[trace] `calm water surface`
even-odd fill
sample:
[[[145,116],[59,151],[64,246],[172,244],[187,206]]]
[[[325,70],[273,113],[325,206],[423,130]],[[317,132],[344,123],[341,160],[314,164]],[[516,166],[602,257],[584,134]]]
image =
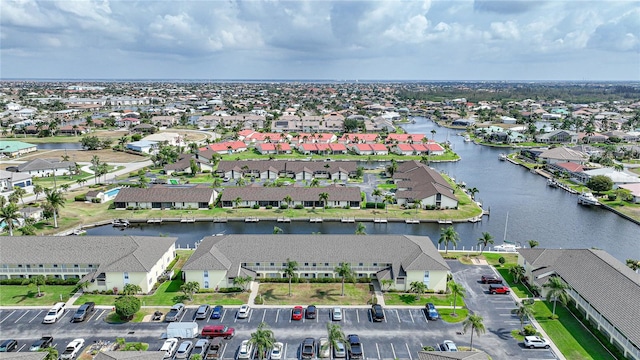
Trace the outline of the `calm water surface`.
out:
[[[629,258],[640,259],[640,226],[600,208],[578,206],[576,196],[547,186],[545,179],[511,163],[498,161],[498,153],[505,151],[464,142],[456,131],[438,127],[428,120],[417,118],[415,124],[404,126],[407,131],[413,133],[423,133],[431,137],[431,130],[436,129],[436,141],[451,141],[453,148],[462,158],[460,162],[432,164],[432,166],[479,190],[476,196],[492,214],[478,223],[463,223],[453,225],[461,238],[458,248],[475,246],[482,232],[488,232],[494,236],[497,245],[503,241],[505,231],[507,240],[525,244],[529,240],[537,240],[541,247],[556,248],[589,248],[594,247],[603,249],[622,261]],[[292,222],[288,225],[262,221],[258,223],[193,223],[189,224],[165,223],[158,225],[143,225],[120,230],[107,226],[87,230],[89,235],[163,235],[179,237],[178,244],[182,246],[192,245],[203,237],[217,233],[234,234],[271,234],[275,225],[282,228],[284,233],[299,234],[311,234],[316,231],[325,234],[351,234],[355,232],[356,224]],[[442,225],[436,224],[409,225],[402,223],[377,224],[365,223],[367,234],[395,234],[428,235],[437,243]]]

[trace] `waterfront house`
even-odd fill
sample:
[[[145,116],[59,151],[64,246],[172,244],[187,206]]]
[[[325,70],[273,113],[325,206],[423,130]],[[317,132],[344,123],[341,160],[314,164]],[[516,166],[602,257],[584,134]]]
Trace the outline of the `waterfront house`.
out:
[[[216,191],[203,184],[188,186],[182,185],[178,186],[174,186],[158,184],[147,188],[121,188],[114,200],[116,210],[135,209],[152,209],[156,210],[169,209],[208,209],[213,202],[217,195]]]
[[[570,287],[566,292],[580,313],[602,333],[608,341],[621,351],[626,358],[640,359],[640,319],[637,301],[640,297],[640,276],[622,263],[604,251],[595,249],[536,249],[519,249],[518,263],[525,268],[525,280],[541,288],[543,297],[547,291],[544,287],[551,277],[559,277]]]
[[[409,161],[398,164],[398,168],[392,177],[397,186],[396,197],[398,205],[409,207],[414,205],[417,200],[421,200],[421,207],[426,208],[431,207],[441,209],[453,209],[458,207],[458,200],[454,193],[453,187],[435,170],[417,161]]]
[[[547,133],[536,135],[535,138],[536,142],[552,144],[557,143],[570,143],[575,144],[578,140],[578,136],[576,132],[562,129],[558,129]]]
[[[447,276],[450,272],[449,267],[436,249],[429,237],[425,236],[395,235],[370,235],[366,236],[350,235],[291,235],[287,234],[269,235],[241,235],[206,236],[182,268],[185,281],[197,281],[203,289],[221,288],[234,286],[234,279],[239,276],[249,276],[255,279],[266,278],[284,278],[283,271],[288,259],[297,262],[296,276],[303,279],[326,278],[338,278],[335,269],[342,263],[349,263],[357,278],[370,278],[379,281],[385,279],[394,280],[390,288],[402,291],[408,291],[412,282],[417,281],[424,282],[428,289],[436,291],[445,291]]]
[[[593,176],[602,175],[609,177],[612,180],[614,189],[624,184],[635,184],[640,183],[640,177],[633,173],[623,171],[619,171],[613,168],[605,167],[607,168],[603,168],[588,170],[584,171],[575,177],[575,180],[584,184],[586,184]]]
[[[251,207],[255,206],[264,207],[280,207],[282,204],[291,207],[315,208],[317,207],[321,208],[325,205],[331,208],[360,208],[361,196],[360,189],[356,187],[348,187],[337,185],[330,185],[325,187],[300,187],[296,186],[280,187],[265,187],[261,186],[239,187],[229,187],[224,189],[220,198],[222,208],[247,207]],[[327,193],[328,199],[326,205],[320,198],[320,193]],[[291,197],[291,202],[287,203],[284,198]],[[237,199],[241,199],[240,203],[236,203]]]
[[[585,164],[589,160],[589,156],[587,154],[565,147],[557,147],[542,151],[537,158],[549,164],[553,164],[559,162],[572,162],[580,164]]]
[[[38,275],[50,276],[60,279],[77,278],[88,283],[87,291],[121,289],[128,283],[140,286],[143,293],[149,292],[174,258],[176,238],[168,237],[106,236],[15,236],[13,237],[0,237],[0,279],[27,278]]]
[[[632,202],[635,203],[640,203],[640,183],[635,183],[633,184],[623,184],[619,185],[619,188],[626,189],[630,191],[632,196]]]
[[[2,140],[0,143],[0,154],[11,158],[23,155],[29,153],[37,151],[37,145],[27,143],[19,141],[8,141]]]
[[[390,144],[409,143],[407,144],[421,143],[425,138],[425,134],[399,134],[393,133],[389,134],[385,140],[385,143]]]

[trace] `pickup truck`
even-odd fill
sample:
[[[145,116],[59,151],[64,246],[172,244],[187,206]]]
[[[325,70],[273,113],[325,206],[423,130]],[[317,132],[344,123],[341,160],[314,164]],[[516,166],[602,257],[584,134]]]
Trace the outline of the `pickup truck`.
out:
[[[207,360],[215,360],[219,359],[221,354],[224,347],[224,345],[223,338],[217,337],[219,338],[214,338],[210,343],[207,351],[206,352],[204,359]]]
[[[33,343],[30,348],[29,351],[35,352],[40,351],[47,348],[52,346],[53,342],[53,337],[51,336],[43,336],[38,340]]]
[[[76,357],[81,351],[84,345],[85,341],[84,339],[74,339],[74,340],[70,342],[60,356],[60,360],[71,360],[76,358]]]
[[[201,334],[201,338],[212,338],[223,337],[226,339],[231,339],[235,334],[235,329],[224,325],[207,325],[202,328]]]
[[[350,346],[349,349],[349,358],[352,359],[362,359],[363,357],[363,353],[361,344],[358,335],[354,334],[350,334],[347,338]]]

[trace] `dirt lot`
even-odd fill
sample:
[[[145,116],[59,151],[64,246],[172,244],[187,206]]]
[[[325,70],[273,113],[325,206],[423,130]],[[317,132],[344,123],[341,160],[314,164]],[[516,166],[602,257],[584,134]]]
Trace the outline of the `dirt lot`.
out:
[[[90,162],[93,156],[96,155],[100,158],[101,162],[114,163],[125,163],[143,161],[149,158],[146,157],[107,149],[104,150],[95,150],[91,151],[85,150],[66,150],[66,153],[69,157],[70,161],[79,162]],[[20,160],[24,160],[26,161],[38,158],[61,159],[65,154],[65,150],[38,150],[38,151],[21,157]]]

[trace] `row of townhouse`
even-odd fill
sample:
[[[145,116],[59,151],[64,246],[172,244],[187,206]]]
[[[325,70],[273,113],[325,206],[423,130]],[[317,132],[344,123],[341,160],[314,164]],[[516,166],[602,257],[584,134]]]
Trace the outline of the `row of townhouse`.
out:
[[[346,180],[357,176],[357,163],[353,161],[327,162],[293,161],[276,161],[261,160],[257,161],[220,161],[217,169],[215,173],[220,177],[231,179],[237,179],[243,177],[252,177],[265,180],[274,180],[280,178],[290,178],[299,181],[310,180],[314,178],[332,180]]]

